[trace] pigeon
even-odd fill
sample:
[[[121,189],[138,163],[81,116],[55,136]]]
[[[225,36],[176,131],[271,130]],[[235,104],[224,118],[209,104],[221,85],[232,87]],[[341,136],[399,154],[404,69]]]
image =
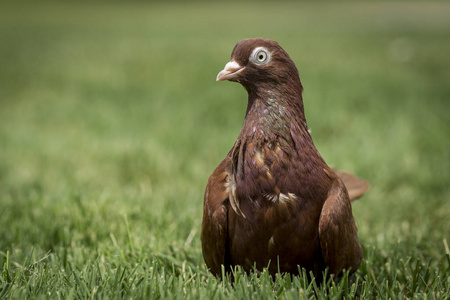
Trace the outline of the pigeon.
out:
[[[231,271],[236,266],[241,266],[245,272],[261,272],[266,268],[271,276],[280,273],[298,274],[303,268],[319,277],[328,268],[330,274],[340,275],[345,269],[353,273],[360,266],[363,256],[362,248],[358,240],[357,229],[352,212],[351,201],[363,195],[370,188],[367,182],[349,173],[334,170],[328,166],[314,145],[305,118],[302,95],[303,89],[296,66],[284,49],[275,41],[263,38],[250,38],[238,42],[232,51],[231,59],[217,76],[216,80],[238,82],[248,91],[248,103],[243,126],[233,147],[209,178],[204,197],[204,206],[201,233],[202,250],[205,262],[210,271],[218,277]]]

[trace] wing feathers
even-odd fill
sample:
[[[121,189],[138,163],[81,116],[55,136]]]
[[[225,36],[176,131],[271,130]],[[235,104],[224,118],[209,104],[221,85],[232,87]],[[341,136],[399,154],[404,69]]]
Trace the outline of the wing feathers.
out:
[[[359,243],[357,235],[357,229],[352,215],[352,211],[349,196],[341,179],[330,171],[326,171],[329,176],[335,178],[329,192],[328,197],[322,209],[319,221],[319,237],[324,261],[329,268],[331,273],[337,274],[341,272],[345,269],[350,269],[354,271],[359,267],[363,256],[362,249]]]
[[[227,158],[220,164],[209,178],[204,198],[204,206],[202,228],[201,236],[202,244],[202,250],[205,261],[211,272],[217,276],[221,275],[221,265],[225,265],[225,260],[227,249],[228,221],[227,223],[228,206],[229,200],[226,185],[228,176],[225,169]]]

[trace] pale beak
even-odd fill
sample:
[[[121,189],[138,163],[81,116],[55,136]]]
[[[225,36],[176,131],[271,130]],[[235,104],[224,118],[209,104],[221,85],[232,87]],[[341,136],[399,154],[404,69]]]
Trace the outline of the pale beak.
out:
[[[222,71],[217,75],[216,80],[217,81],[229,80],[235,78],[237,75],[239,73],[245,69],[245,67],[241,67],[236,61],[231,61],[227,63]]]

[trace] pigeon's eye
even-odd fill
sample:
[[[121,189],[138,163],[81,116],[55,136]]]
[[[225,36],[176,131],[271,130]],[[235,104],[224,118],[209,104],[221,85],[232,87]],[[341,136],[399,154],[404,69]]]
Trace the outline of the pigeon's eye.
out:
[[[270,53],[266,48],[262,47],[258,47],[254,49],[250,57],[250,61],[258,65],[264,65],[268,63],[270,61],[271,57]]]
[[[257,54],[257,60],[260,62],[264,62],[267,58],[267,54],[263,51],[259,51]]]

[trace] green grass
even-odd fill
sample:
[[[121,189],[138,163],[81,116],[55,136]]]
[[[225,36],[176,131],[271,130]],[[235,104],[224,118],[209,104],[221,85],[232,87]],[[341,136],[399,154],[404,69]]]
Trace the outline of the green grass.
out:
[[[301,3],[155,4],[114,2],[90,4],[86,3],[2,4],[0,11],[0,298],[177,298],[284,299],[313,298],[383,298],[450,299],[450,113],[450,5],[444,2],[354,3]],[[273,281],[267,273],[247,276],[237,269],[234,286],[229,280],[219,281],[207,272],[201,255],[200,232],[204,189],[209,175],[229,151],[239,132],[246,106],[246,92],[237,84],[215,82],[215,77],[228,60],[234,43],[244,38],[262,36],[278,40],[298,65],[305,91],[305,106],[308,123],[317,147],[329,164],[354,173],[368,180],[372,187],[367,195],[352,205],[365,255],[362,265],[354,275],[326,282],[307,281],[307,276],[277,276]]]

